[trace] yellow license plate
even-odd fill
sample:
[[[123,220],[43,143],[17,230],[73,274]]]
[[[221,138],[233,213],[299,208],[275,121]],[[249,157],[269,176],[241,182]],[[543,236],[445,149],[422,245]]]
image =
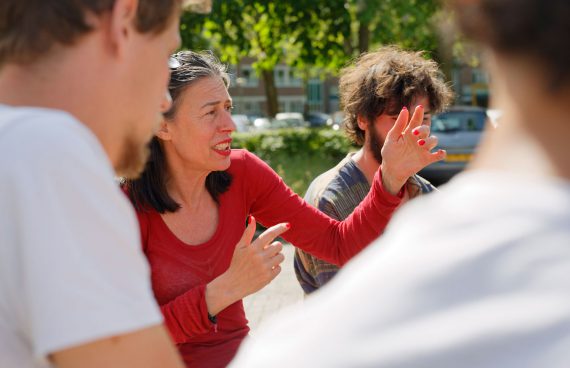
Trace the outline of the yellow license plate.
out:
[[[471,160],[472,158],[472,154],[448,154],[445,160],[447,162],[467,162]]]

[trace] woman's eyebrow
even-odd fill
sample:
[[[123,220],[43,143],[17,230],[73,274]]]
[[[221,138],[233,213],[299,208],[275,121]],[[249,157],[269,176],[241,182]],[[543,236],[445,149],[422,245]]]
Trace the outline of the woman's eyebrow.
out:
[[[213,106],[217,105],[222,102],[220,101],[210,101],[212,102],[208,102],[201,106],[200,109],[202,109],[209,106]]]

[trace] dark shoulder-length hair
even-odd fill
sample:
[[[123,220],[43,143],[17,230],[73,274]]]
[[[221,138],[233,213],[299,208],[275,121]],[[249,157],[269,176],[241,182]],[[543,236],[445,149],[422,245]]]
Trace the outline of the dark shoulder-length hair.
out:
[[[181,206],[168,193],[166,187],[167,175],[165,155],[159,139],[155,135],[149,144],[150,156],[143,172],[138,179],[126,179],[123,184],[133,204],[137,210],[153,209],[160,213],[173,212],[177,211]],[[193,83],[203,78],[213,76],[222,78],[226,86],[229,86],[229,78],[225,66],[210,52],[202,52],[182,51],[172,56],[170,63],[171,75],[168,88],[172,99],[172,106],[164,115],[166,120],[172,120],[175,116],[182,92]],[[218,203],[219,195],[228,190],[232,179],[229,173],[225,171],[214,171],[207,176],[205,186],[212,198]]]

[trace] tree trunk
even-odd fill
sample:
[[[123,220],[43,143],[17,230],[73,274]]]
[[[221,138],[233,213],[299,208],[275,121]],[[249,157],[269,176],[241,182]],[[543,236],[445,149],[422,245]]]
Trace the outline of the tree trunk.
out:
[[[452,50],[452,43],[447,44],[442,41],[439,44],[437,49],[433,53],[433,58],[438,64],[441,71],[444,75],[446,82],[454,82],[453,78],[453,74],[454,60]]]
[[[278,99],[277,90],[275,84],[274,73],[274,69],[268,70],[262,70],[262,75],[264,83],[265,92],[266,98],[267,111],[268,117],[273,117],[277,114],[278,110]]]
[[[309,83],[309,74],[307,70],[305,70],[303,74],[303,88],[305,96],[305,100],[303,109],[303,113],[305,117],[307,116],[310,110],[309,103],[308,85]]]
[[[369,49],[370,37],[370,33],[369,24],[364,22],[360,22],[358,30],[358,41],[359,53],[361,54],[368,51]]]

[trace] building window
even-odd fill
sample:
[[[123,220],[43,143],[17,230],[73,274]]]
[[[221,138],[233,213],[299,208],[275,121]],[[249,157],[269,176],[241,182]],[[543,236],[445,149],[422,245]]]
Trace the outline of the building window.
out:
[[[302,79],[297,77],[294,72],[294,70],[287,66],[280,65],[274,69],[274,73],[275,83],[276,87],[302,87]]]
[[[329,88],[329,109],[331,112],[335,112],[339,110],[339,102],[338,87],[334,86]]]
[[[238,88],[239,86],[248,87],[257,87],[259,82],[259,81],[255,72],[250,65],[245,65],[241,67],[241,73],[240,78],[236,78],[238,79]],[[241,80],[241,84],[240,86],[240,82]]]
[[[308,81],[307,92],[307,100],[309,111],[323,111],[323,104],[322,91],[323,87],[320,79],[312,79]]]
[[[286,79],[287,74],[285,68],[283,67],[276,67],[274,71],[274,73],[275,83],[276,87],[286,87],[288,84],[287,77]]]
[[[288,73],[289,81],[289,85],[292,87],[302,87],[302,79],[296,76],[293,70],[291,68]]]

